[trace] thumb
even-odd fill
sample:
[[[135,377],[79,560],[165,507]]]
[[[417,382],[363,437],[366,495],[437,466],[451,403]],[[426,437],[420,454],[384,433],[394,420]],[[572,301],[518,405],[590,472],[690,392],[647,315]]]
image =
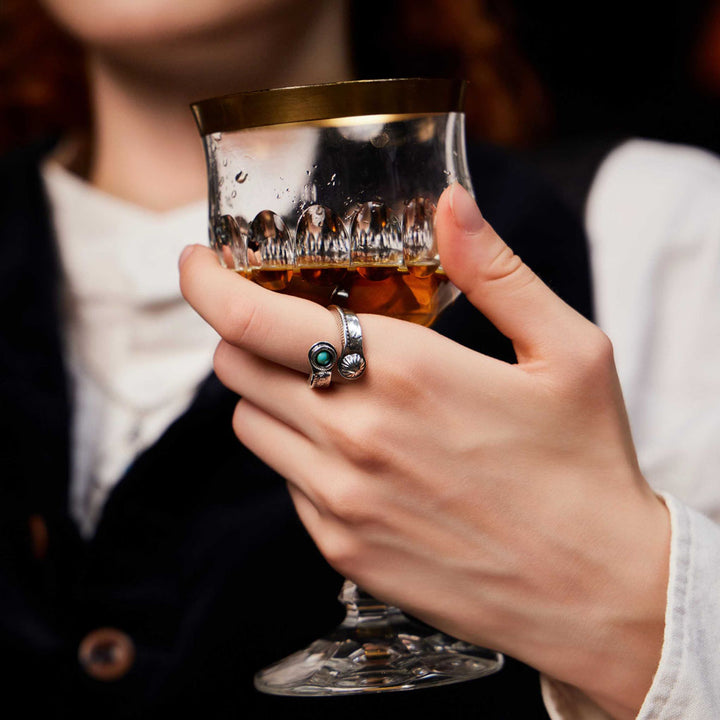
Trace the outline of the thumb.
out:
[[[484,218],[470,194],[460,185],[456,183],[445,190],[438,203],[436,218],[436,231],[441,262],[449,278],[486,317],[512,342],[519,361],[542,358],[566,353],[569,340],[590,323],[552,292],[539,278],[503,241]]]

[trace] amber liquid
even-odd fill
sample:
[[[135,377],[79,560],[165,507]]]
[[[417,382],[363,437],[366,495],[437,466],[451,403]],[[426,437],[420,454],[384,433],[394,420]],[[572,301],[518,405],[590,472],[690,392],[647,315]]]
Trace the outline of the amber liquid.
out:
[[[372,313],[392,316],[428,326],[432,324],[438,315],[454,298],[456,293],[443,271],[433,264],[406,266],[373,265],[348,267],[316,266],[289,268],[255,269],[241,273],[246,277],[268,289],[305,298],[325,305],[336,304],[358,313]]]

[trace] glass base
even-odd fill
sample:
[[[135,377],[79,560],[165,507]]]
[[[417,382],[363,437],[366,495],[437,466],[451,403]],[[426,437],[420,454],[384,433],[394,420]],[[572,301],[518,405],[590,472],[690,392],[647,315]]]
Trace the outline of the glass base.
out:
[[[271,694],[291,696],[322,696],[410,690],[471,680],[495,673],[503,666],[503,656],[499,653],[460,641],[409,619],[399,609],[383,604],[364,593],[347,580],[339,599],[347,606],[347,617],[331,636],[315,641],[306,649],[295,653],[256,674],[255,685],[258,690]]]

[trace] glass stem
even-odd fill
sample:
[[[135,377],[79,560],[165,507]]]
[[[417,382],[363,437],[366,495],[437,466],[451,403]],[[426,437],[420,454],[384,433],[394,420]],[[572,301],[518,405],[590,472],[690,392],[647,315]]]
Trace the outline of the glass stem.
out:
[[[346,579],[343,585],[338,598],[340,602],[344,604],[346,609],[346,616],[340,627],[345,631],[352,627],[357,634],[359,638],[363,636],[370,637],[393,637],[395,632],[393,627],[397,621],[404,620],[403,612],[398,608],[388,605],[378,600],[360,588],[353,582]]]

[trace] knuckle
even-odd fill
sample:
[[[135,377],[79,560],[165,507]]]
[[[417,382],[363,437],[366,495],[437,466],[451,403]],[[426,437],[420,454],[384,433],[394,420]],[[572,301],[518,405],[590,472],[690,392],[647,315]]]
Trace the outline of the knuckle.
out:
[[[589,331],[579,338],[573,352],[568,355],[564,376],[564,389],[566,394],[571,397],[576,396],[586,402],[591,395],[602,394],[612,381],[615,371],[613,347],[609,337],[597,327],[591,325]]]
[[[579,367],[585,375],[596,378],[607,374],[614,366],[614,353],[612,343],[608,336],[596,326],[593,325],[580,345],[577,360]]]
[[[476,290],[484,298],[492,293],[501,292],[510,297],[523,294],[536,285],[541,283],[540,279],[531,268],[526,265],[519,256],[515,254],[511,248],[504,246],[489,264],[481,269],[479,276],[480,281]]]
[[[246,439],[246,430],[249,426],[247,419],[247,403],[241,400],[236,404],[232,418],[232,429],[236,436],[241,442],[245,443]]]
[[[261,306],[255,304],[249,305],[243,305],[235,303],[230,305],[226,310],[223,317],[222,325],[219,329],[221,336],[233,345],[246,346],[254,337],[262,338],[263,330],[265,325]]]
[[[539,278],[508,245],[500,241],[500,246],[487,258],[486,262],[480,263],[476,270],[476,288],[472,291],[482,297],[492,292],[500,291],[511,294],[522,293],[528,288],[540,282]]]
[[[426,358],[418,353],[405,353],[401,351],[385,365],[383,372],[383,381],[386,387],[385,393],[390,397],[398,398],[404,401],[411,401],[415,398],[423,395],[423,389],[427,386],[429,371],[429,365]]]
[[[331,490],[325,494],[324,501],[328,512],[348,526],[362,525],[372,520],[373,514],[371,508],[372,504],[369,491],[360,483],[349,479],[335,484]]]
[[[524,271],[530,272],[521,259],[511,248],[502,242],[497,251],[483,270],[484,278],[486,282],[496,283],[515,276]]]
[[[232,346],[224,340],[221,340],[216,347],[213,358],[213,367],[218,378],[222,379],[226,371],[232,355]]]
[[[179,273],[179,286],[182,295],[186,301],[190,302],[194,294],[194,274],[191,270],[191,266],[193,265],[192,253],[185,261],[180,268]]]
[[[318,545],[321,552],[330,565],[341,574],[345,576],[352,575],[355,568],[362,553],[359,542],[348,534],[335,532],[318,540]]]
[[[365,413],[360,417],[347,420],[335,426],[333,431],[335,444],[340,453],[355,467],[367,473],[373,473],[380,472],[388,466],[388,454],[386,448],[386,434],[383,430],[383,425],[380,419],[376,419],[372,413]]]

